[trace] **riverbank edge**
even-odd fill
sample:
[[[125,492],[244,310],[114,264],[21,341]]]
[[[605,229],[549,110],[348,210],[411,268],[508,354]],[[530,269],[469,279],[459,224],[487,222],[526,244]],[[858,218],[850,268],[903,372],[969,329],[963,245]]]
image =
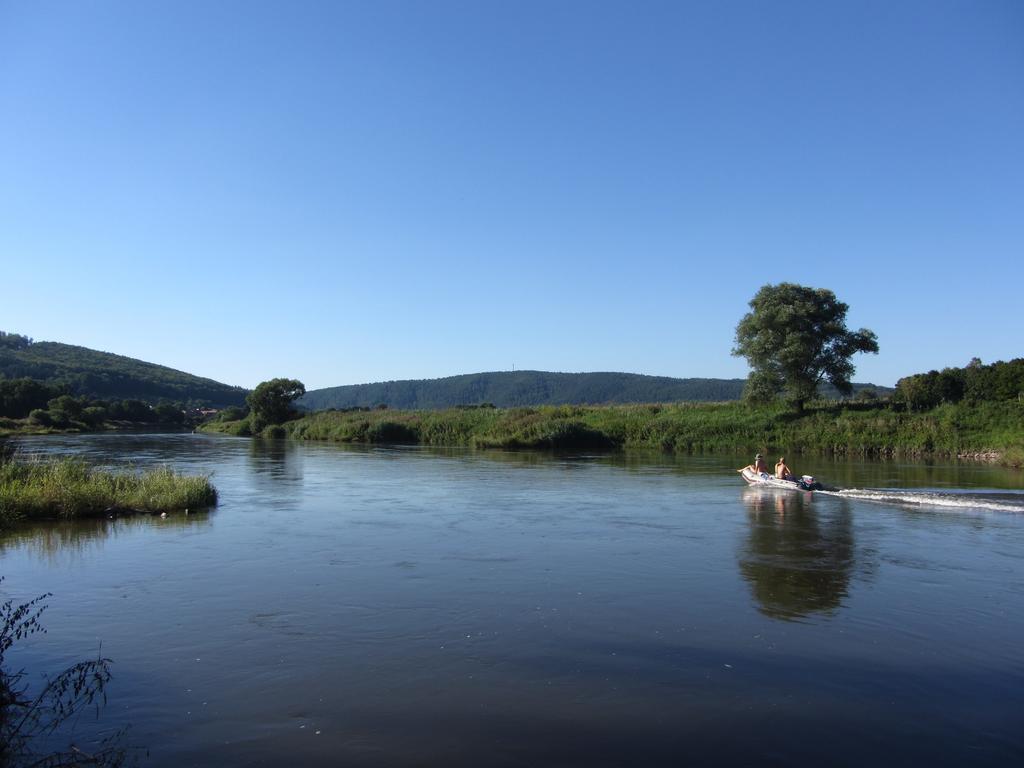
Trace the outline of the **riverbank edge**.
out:
[[[185,433],[193,431],[192,427],[183,427],[167,424],[152,424],[141,422],[106,422],[102,425],[92,428],[77,426],[63,428],[38,426],[30,424],[27,419],[0,419],[0,440],[16,437],[67,434],[93,434],[107,432],[137,432],[142,431],[176,433]]]
[[[219,495],[207,476],[187,475],[166,467],[159,467],[140,472],[113,472],[97,469],[76,458],[45,459],[16,457],[0,462],[0,531],[26,521],[64,520],[74,518],[107,517],[204,510],[217,505]]]
[[[577,451],[655,450],[680,454],[769,452],[793,455],[834,455],[960,459],[1024,468],[1024,405],[1008,402],[946,405],[924,412],[896,411],[886,404],[830,403],[813,407],[797,415],[780,406],[749,407],[740,403],[703,403],[596,406],[544,406],[506,409],[468,407],[439,410],[356,410],[316,412],[264,430],[260,437],[366,444],[413,444],[481,448]],[[250,436],[247,421],[212,422],[198,428],[205,433]]]

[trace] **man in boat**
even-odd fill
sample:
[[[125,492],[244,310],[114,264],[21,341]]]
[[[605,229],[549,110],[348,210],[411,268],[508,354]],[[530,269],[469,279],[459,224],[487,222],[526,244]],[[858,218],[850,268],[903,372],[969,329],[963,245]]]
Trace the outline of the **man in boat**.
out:
[[[783,480],[794,480],[796,479],[792,471],[785,463],[785,457],[780,457],[775,467],[775,478]]]
[[[754,463],[744,468],[736,471],[742,472],[744,469],[748,469],[758,474],[768,474],[769,472],[768,466],[760,453],[755,455]]]

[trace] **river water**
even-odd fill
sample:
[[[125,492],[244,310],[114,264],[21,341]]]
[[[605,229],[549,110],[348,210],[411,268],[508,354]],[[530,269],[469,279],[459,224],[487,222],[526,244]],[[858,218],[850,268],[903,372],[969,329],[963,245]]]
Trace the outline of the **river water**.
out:
[[[53,592],[44,620],[49,633],[20,642],[8,662],[36,676],[101,652],[115,661],[106,709],[75,724],[81,743],[123,724],[143,766],[301,765],[405,766],[792,765],[1006,765],[1024,760],[1024,480],[1020,473],[976,465],[800,460],[793,468],[850,490],[828,495],[744,488],[735,471],[748,457],[605,456],[589,457],[267,442],[212,436],[103,434],[24,439],[25,451],[81,454],[99,464],[167,465],[212,475],[222,501],[212,512],[29,526],[0,538],[4,598]]]

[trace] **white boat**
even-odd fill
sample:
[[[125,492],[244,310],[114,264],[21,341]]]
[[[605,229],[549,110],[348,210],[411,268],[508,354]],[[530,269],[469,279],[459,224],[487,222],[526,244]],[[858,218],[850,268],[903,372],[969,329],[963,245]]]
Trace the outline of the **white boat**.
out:
[[[741,470],[742,477],[750,486],[764,486],[785,489],[810,491],[824,488],[813,476],[805,475],[798,479],[782,479],[768,473],[756,473],[748,467]]]

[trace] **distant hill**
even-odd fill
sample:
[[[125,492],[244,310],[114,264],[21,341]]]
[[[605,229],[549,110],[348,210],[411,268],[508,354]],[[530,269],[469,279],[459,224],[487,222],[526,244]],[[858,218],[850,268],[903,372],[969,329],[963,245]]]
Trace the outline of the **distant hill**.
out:
[[[123,356],[55,342],[33,342],[25,336],[0,332],[0,377],[13,378],[27,377],[66,386],[74,394],[83,394],[106,399],[137,399],[155,403],[162,400],[222,407],[243,404],[248,390],[193,375],[167,367]]]
[[[745,383],[745,379],[677,378],[610,372],[586,373],[561,373],[537,371],[516,371],[469,374],[436,379],[395,381],[333,387],[309,391],[297,403],[302,408],[313,411],[331,408],[372,407],[381,404],[400,409],[436,409],[462,405],[490,403],[498,407],[573,404],[616,404],[642,402],[707,401],[739,400]],[[892,392],[890,388],[876,387],[880,394]],[[865,384],[854,384],[855,390],[873,386]]]

